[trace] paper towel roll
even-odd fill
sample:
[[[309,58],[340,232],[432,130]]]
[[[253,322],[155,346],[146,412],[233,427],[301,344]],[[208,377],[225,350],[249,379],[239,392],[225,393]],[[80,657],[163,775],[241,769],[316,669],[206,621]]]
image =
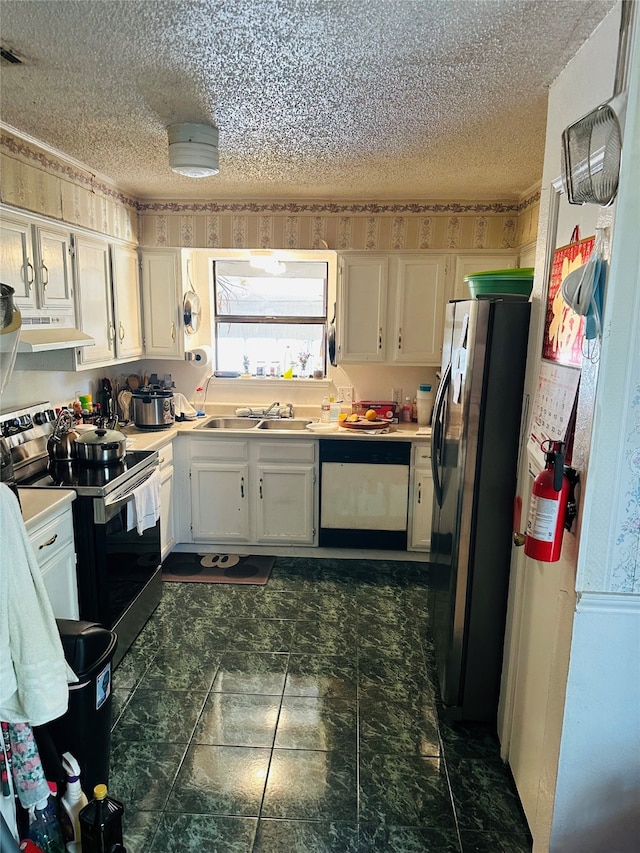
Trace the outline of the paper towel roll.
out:
[[[213,354],[212,348],[209,346],[203,346],[185,352],[185,359],[195,366],[205,366],[210,364],[212,360]]]

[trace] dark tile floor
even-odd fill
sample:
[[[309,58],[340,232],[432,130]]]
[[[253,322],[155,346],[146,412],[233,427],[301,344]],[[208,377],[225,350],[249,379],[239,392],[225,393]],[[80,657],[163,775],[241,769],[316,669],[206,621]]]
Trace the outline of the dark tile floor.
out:
[[[109,790],[124,802],[127,853],[429,853],[524,853],[532,847],[510,777],[500,759],[497,740],[485,726],[457,726],[439,720],[428,631],[426,564],[407,562],[277,558],[268,586],[165,583],[160,606],[114,674],[114,731]]]

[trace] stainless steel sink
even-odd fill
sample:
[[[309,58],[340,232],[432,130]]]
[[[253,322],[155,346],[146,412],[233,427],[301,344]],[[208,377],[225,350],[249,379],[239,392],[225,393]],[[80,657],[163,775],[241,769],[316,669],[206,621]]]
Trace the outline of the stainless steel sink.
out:
[[[259,423],[257,428],[260,429],[282,431],[296,431],[305,430],[307,424],[312,423],[311,419],[295,419],[280,418],[276,419],[264,419]]]
[[[260,422],[260,418],[230,417],[212,417],[195,427],[195,429],[204,430],[214,429],[217,430],[247,430],[256,427]]]

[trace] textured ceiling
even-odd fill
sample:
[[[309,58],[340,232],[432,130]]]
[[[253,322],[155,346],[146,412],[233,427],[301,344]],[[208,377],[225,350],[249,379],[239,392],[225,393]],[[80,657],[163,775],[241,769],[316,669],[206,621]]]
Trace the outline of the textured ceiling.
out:
[[[613,0],[244,0],[37,0],[0,0],[1,42],[24,60],[23,66],[2,65],[0,77],[0,121],[69,155],[139,198],[290,200],[301,199],[347,200],[496,199],[515,198],[541,178],[547,87],[615,4]],[[174,175],[168,167],[166,126],[177,121],[215,122],[220,131],[220,174],[197,180]]]

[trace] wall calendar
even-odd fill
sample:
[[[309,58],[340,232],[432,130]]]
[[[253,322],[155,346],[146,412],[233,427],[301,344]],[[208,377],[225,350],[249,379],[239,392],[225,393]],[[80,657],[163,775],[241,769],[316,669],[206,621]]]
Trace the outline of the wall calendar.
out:
[[[536,474],[544,467],[545,461],[541,446],[547,440],[568,442],[568,431],[575,402],[581,373],[580,369],[569,367],[542,359],[535,394],[530,423],[527,449],[532,473]]]

